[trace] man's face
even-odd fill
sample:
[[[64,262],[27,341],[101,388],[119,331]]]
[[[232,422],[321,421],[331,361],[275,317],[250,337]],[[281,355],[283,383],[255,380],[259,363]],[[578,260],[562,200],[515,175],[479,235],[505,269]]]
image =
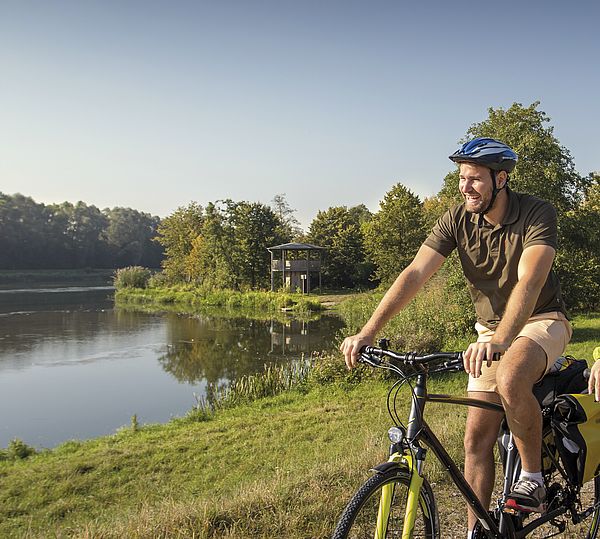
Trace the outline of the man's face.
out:
[[[470,213],[481,213],[487,208],[491,200],[493,191],[493,183],[490,169],[486,167],[472,163],[460,163],[460,175],[459,188],[460,192],[464,198],[466,211]]]

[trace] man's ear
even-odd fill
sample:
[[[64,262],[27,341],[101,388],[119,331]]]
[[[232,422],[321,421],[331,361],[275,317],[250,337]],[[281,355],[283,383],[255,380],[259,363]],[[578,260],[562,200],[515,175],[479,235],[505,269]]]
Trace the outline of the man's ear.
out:
[[[502,170],[497,172],[496,177],[496,184],[498,189],[501,189],[505,187],[508,180],[508,175],[506,171]]]

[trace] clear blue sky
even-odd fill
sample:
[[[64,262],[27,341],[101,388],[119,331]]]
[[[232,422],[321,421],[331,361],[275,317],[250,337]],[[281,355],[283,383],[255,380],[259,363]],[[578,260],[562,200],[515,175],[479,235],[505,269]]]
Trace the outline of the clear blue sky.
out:
[[[193,200],[201,204],[223,198],[269,203],[275,194],[284,193],[305,227],[320,208],[364,203],[374,210],[389,187],[399,180],[422,197],[436,193],[452,164],[447,158],[471,123],[485,119],[488,108],[540,100],[560,142],[572,152],[579,173],[600,169],[600,1],[447,2],[297,0],[189,1],[37,1],[0,0],[0,191],[10,194],[20,192],[42,203],[82,200],[100,207],[126,206],[163,216]]]

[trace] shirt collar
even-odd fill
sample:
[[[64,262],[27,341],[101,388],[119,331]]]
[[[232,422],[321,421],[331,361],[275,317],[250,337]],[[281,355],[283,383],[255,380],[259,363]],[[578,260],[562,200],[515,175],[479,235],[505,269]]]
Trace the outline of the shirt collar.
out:
[[[506,185],[506,189],[508,197],[508,209],[502,223],[503,226],[515,223],[518,219],[520,211],[519,199],[517,195]]]

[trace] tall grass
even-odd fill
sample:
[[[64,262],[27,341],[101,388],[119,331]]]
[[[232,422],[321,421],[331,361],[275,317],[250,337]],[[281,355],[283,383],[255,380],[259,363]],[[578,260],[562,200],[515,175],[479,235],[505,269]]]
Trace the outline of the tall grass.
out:
[[[389,322],[381,332],[381,336],[391,339],[394,347],[404,350],[435,351],[457,349],[464,347],[475,334],[473,328],[475,320],[472,306],[465,308],[461,297],[455,293],[454,284],[446,275],[438,275],[430,281],[408,306]],[[382,292],[358,295],[345,301],[338,306],[337,310],[346,323],[346,332],[350,334],[359,331],[368,320],[383,296]]]
[[[288,310],[298,313],[305,313],[321,311],[323,307],[317,298],[296,294],[279,292],[251,291],[242,292],[230,290],[216,290],[186,285],[176,285],[168,287],[137,289],[131,288],[119,288],[114,296],[118,306],[149,305],[155,305],[159,307],[166,305],[172,305],[180,307],[188,312],[205,307],[222,307],[230,309],[242,309],[269,312]]]
[[[131,266],[128,267],[117,269],[114,275],[113,283],[116,289],[119,290],[130,288],[144,289],[147,287],[152,274],[150,270],[146,268],[138,266]]]
[[[310,370],[310,362],[302,360],[291,364],[283,365],[265,365],[262,372],[244,376],[232,381],[228,386],[220,387],[212,384],[207,387],[206,397],[201,398],[197,397],[197,404],[187,417],[192,418],[197,418],[201,420],[208,418],[217,411],[233,407],[267,397],[275,396],[298,386],[305,381]]]

